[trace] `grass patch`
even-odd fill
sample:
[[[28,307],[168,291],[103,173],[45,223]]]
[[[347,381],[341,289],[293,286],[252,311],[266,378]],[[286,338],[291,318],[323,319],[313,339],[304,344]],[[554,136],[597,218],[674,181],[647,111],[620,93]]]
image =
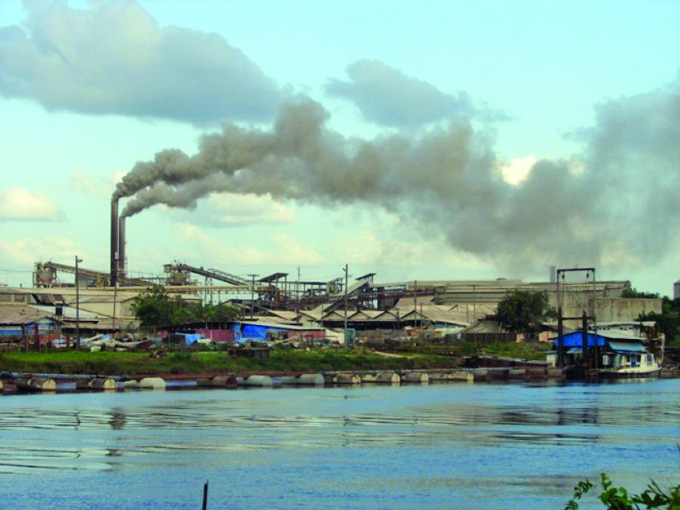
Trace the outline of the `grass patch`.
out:
[[[170,353],[165,358],[152,358],[148,352],[78,352],[74,351],[5,353],[0,358],[0,371],[10,372],[116,375],[192,374],[222,372],[227,373],[262,372],[316,372],[326,370],[388,370],[422,368],[456,367],[456,362],[451,357],[413,353],[397,358],[387,358],[363,349],[318,349],[304,350],[272,349],[267,359],[253,359],[231,356],[225,351],[200,351],[186,350]]]
[[[551,347],[551,343],[524,342],[518,343],[515,342],[511,343],[495,343],[481,348],[484,355],[540,361],[545,361],[546,357],[546,353]]]
[[[441,354],[426,346],[402,352],[398,357],[381,356],[363,348],[349,349],[312,348],[308,350],[272,349],[268,358],[258,359],[230,356],[228,352],[186,349],[168,353],[166,357],[152,358],[148,352],[90,352],[64,351],[42,352],[16,352],[0,354],[0,371],[10,372],[113,375],[137,375],[262,372],[312,372],[338,370],[400,370],[415,369],[456,368],[459,362],[450,354]],[[475,344],[463,344],[454,349],[456,355],[472,355],[476,354],[534,360],[544,360],[549,344],[527,343],[500,343],[478,348]]]

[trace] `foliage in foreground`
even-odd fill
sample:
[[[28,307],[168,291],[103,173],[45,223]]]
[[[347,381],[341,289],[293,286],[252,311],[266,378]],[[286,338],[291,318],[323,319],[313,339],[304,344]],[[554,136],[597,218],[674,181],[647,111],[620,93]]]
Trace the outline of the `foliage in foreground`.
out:
[[[629,510],[652,509],[680,510],[680,484],[665,491],[660,488],[656,482],[651,481],[646,490],[638,495],[630,494],[625,487],[615,487],[607,475],[602,472],[601,477],[602,488],[599,498],[606,510]],[[578,502],[595,485],[588,480],[578,482],[574,490],[574,497],[565,505],[565,510],[579,510]]]

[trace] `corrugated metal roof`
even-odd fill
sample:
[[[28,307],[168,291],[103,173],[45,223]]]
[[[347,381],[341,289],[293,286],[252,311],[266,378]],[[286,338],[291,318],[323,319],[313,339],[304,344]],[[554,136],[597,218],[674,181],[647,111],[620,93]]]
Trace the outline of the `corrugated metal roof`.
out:
[[[323,320],[344,320],[345,316],[344,311],[333,311],[328,314],[323,316]],[[350,311],[347,315],[349,321],[349,319]],[[320,317],[319,319],[316,320],[320,320]]]
[[[277,316],[257,316],[253,317],[253,323],[257,323],[259,324],[263,323],[280,324],[295,325],[299,325],[297,319],[297,314],[292,318],[294,319],[289,319]]]
[[[75,307],[63,306],[62,309],[62,318],[66,320],[72,319],[75,320],[79,314],[80,320],[97,320],[103,317],[99,315],[82,309],[77,315]],[[28,305],[29,307],[40,311],[44,314],[51,315],[56,315],[56,305]]]
[[[403,320],[426,320],[431,322],[449,324],[454,324],[463,326],[467,326],[468,322],[461,320],[457,311],[451,311],[450,307],[435,305],[430,304],[430,305],[419,306],[417,310],[412,310],[400,318]]]
[[[313,331],[322,330],[322,328],[314,328],[302,326],[285,324],[272,322],[248,321],[235,321],[238,323],[243,325],[256,326],[275,329],[284,330],[309,331]]]
[[[393,322],[399,320],[399,317],[397,316],[397,312],[392,310],[389,310],[381,312],[373,319],[374,321]]]
[[[608,343],[612,350],[619,352],[627,352],[642,353],[647,352],[643,345],[641,343],[631,342],[625,342],[609,341]]]
[[[428,296],[418,296],[416,300],[412,297],[404,297],[400,298],[393,308],[404,312],[408,312],[414,310],[417,305],[418,309],[421,305],[427,305],[432,303],[434,299],[433,295]]]
[[[302,311],[302,309],[299,313],[299,316],[305,316],[314,320],[321,320],[322,316],[322,312],[318,309],[313,309],[315,310],[306,310]]]
[[[638,342],[642,339],[637,335],[633,333],[621,330],[611,330],[603,331],[597,330],[597,335],[601,336],[606,339],[619,339],[623,340],[636,341]],[[594,331],[590,331],[590,333],[595,333]]]
[[[601,327],[624,326],[635,326],[639,327],[640,325],[649,326],[653,326],[657,323],[654,321],[612,321],[610,322],[598,322],[597,324],[598,328]]]
[[[348,319],[352,321],[358,321],[362,320],[367,321],[373,320],[384,312],[380,311],[370,310],[360,310],[348,316]]]
[[[44,319],[51,320],[55,320],[52,315],[43,311],[37,310],[25,305],[0,305],[0,324],[25,324]]]
[[[297,319],[299,315],[298,312],[292,311],[269,310],[270,313],[276,317],[278,317],[286,320],[293,321]]]
[[[466,333],[506,333],[502,327],[498,321],[488,320],[481,320],[467,327],[465,330]]]

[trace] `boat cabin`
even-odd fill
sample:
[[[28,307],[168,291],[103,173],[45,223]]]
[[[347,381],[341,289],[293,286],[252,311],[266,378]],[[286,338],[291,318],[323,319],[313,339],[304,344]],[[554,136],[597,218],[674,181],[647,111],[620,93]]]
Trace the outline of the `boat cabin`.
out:
[[[654,353],[649,351],[642,338],[629,335],[619,331],[594,332],[590,331],[586,334],[587,342],[587,348],[588,366],[603,375],[626,374],[645,374],[649,372],[658,372],[661,361]],[[563,336],[562,345],[565,366],[573,366],[584,365],[583,349],[584,345],[584,335],[580,330]],[[557,366],[558,354],[558,338],[553,338],[554,349],[547,353],[547,361],[550,366]]]

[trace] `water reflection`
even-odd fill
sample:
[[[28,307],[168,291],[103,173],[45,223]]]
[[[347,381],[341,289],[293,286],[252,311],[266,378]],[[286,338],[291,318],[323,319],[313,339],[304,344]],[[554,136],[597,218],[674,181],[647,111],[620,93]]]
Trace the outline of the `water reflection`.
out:
[[[109,411],[110,417],[108,422],[112,429],[117,430],[121,430],[125,427],[126,421],[126,416],[124,410],[120,408],[114,408]]]
[[[680,417],[679,384],[671,391],[642,392],[639,386],[621,386],[544,387],[500,385],[349,389],[220,393],[199,391],[183,394],[68,395],[58,399],[13,400],[0,414],[0,473],[13,474],[66,470],[120,472],[142,465],[163,471],[173,466],[195,469],[228,469],[235,465],[267,463],[269,456],[281,454],[287,459],[319,455],[323,457],[340,448],[353,458],[366,450],[392,459],[406,452],[439,452],[460,459],[481,454],[489,472],[502,470],[528,448],[536,461],[569,465],[571,452],[597,444],[600,452],[617,451],[642,443],[651,452],[657,444],[678,443],[677,423]],[[463,478],[479,467],[466,465],[458,475],[439,479],[433,475],[421,482],[424,487],[447,487],[457,477]],[[534,481],[530,471],[522,475]],[[410,472],[411,481],[419,478]]]

